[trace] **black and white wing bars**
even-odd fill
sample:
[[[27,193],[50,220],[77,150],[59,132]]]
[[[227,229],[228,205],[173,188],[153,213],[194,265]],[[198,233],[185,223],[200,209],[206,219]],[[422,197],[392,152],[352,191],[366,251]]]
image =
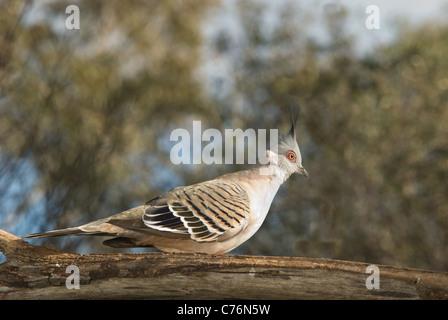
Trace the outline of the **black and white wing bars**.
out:
[[[160,196],[147,202],[148,207],[145,210],[142,218],[145,225],[150,228],[157,230],[182,235],[188,235],[194,240],[199,242],[216,241],[217,238],[229,230],[243,225],[250,214],[249,201],[246,191],[236,183],[225,181],[210,181],[186,187],[179,187],[172,190],[164,196]]]

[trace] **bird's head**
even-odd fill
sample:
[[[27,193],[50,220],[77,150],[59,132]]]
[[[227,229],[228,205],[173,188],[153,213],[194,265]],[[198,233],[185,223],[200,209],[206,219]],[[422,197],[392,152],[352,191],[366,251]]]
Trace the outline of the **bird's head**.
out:
[[[267,151],[267,156],[272,161],[275,157],[274,163],[276,163],[280,169],[286,173],[287,177],[294,173],[302,174],[303,176],[308,177],[308,173],[302,165],[302,158],[301,154],[296,138],[296,134],[295,125],[296,119],[292,116],[292,123],[291,128],[287,135],[282,138],[278,144],[275,152],[270,150]]]

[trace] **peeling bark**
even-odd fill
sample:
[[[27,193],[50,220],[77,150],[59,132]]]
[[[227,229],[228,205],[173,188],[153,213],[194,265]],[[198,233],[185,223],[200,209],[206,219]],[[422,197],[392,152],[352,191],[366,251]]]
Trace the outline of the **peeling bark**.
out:
[[[448,299],[448,273],[378,265],[380,289],[367,289],[366,280],[372,274],[366,273],[367,263],[322,259],[291,257],[227,255],[145,253],[97,254],[82,255],[66,253],[51,247],[34,246],[0,229],[0,249],[8,260],[0,266],[0,299]],[[71,264],[79,269],[79,289],[68,289],[72,284],[71,280],[77,275],[65,272]]]

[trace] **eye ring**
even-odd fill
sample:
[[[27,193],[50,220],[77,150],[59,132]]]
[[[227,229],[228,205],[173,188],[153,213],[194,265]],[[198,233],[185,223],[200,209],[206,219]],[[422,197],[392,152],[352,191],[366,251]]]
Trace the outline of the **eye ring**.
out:
[[[296,160],[296,155],[293,151],[289,151],[285,153],[286,158],[292,162],[294,162],[295,164]]]

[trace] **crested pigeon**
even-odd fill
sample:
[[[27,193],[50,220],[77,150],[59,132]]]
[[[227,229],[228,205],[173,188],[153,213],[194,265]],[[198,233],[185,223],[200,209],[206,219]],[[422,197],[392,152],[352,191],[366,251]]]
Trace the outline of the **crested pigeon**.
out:
[[[263,223],[278,189],[294,172],[309,177],[302,164],[302,158],[296,139],[295,122],[293,118],[290,132],[277,145],[278,154],[268,149],[266,153],[269,163],[265,165],[258,165],[248,169],[223,175],[215,179],[187,186],[177,187],[139,206],[100,220],[69,228],[26,235],[21,238],[33,238],[78,235],[98,235],[115,237],[103,242],[104,245],[118,248],[153,247],[166,252],[182,252],[216,254],[225,253],[237,247],[253,236]]]

